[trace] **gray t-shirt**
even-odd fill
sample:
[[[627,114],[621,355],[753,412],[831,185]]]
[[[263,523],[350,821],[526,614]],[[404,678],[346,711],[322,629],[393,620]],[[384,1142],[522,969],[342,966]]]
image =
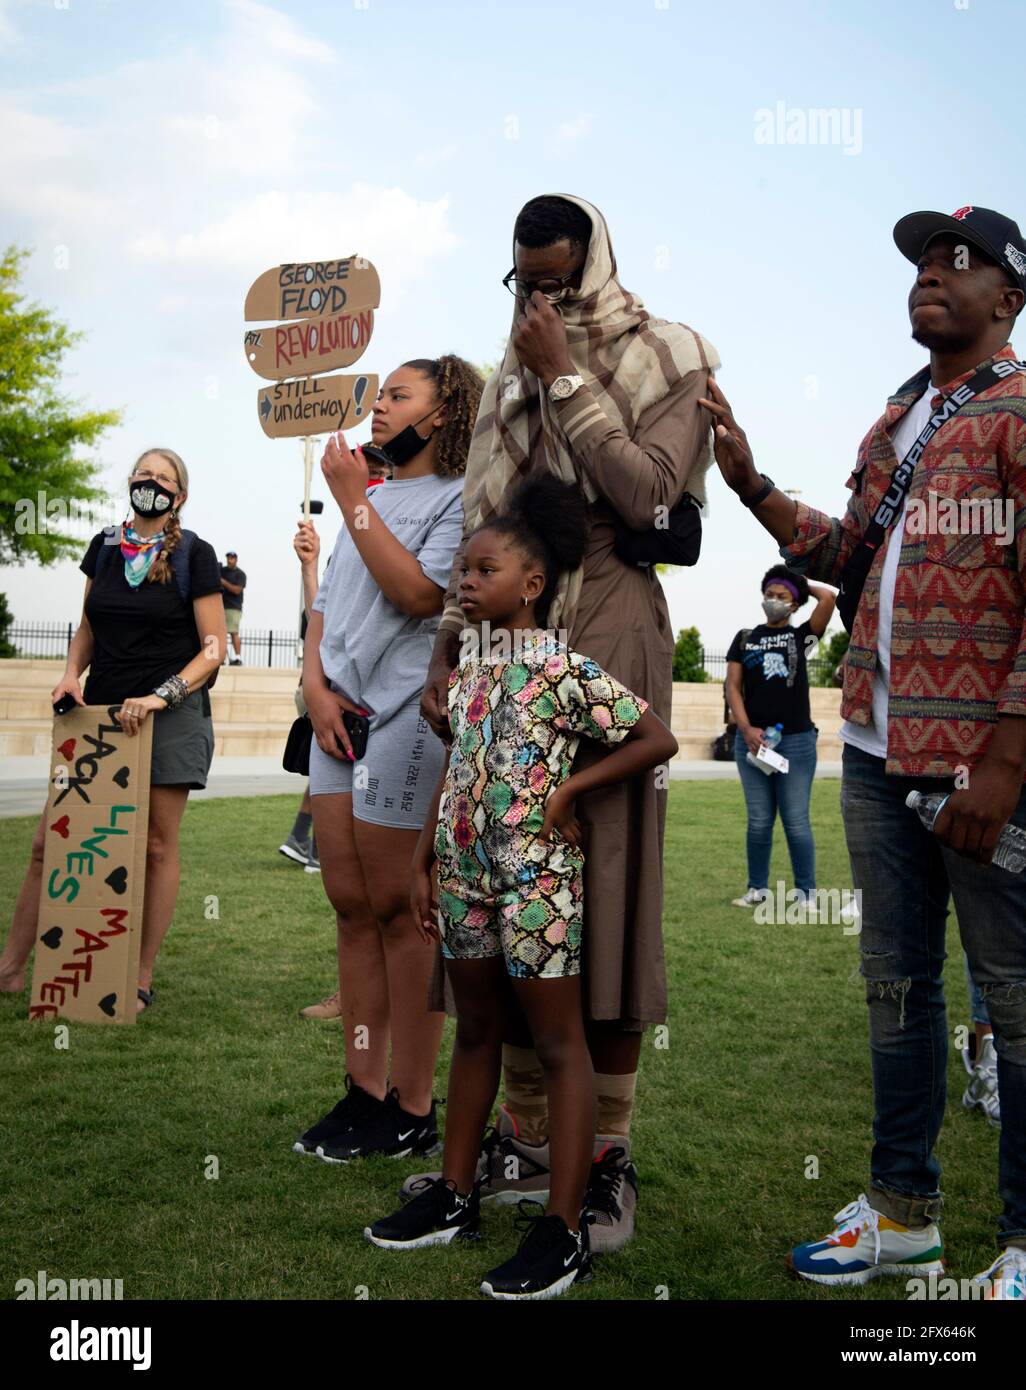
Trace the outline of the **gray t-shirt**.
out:
[[[320,652],[323,670],[335,688],[354,702],[371,711],[371,729],[378,728],[422,692],[441,613],[423,620],[400,611],[381,591],[359,553],[347,527],[343,524],[311,609],[325,614]],[[463,478],[434,475],[388,480],[368,489],[367,498],[390,531],[417,560],[426,576],[445,590],[463,530]]]

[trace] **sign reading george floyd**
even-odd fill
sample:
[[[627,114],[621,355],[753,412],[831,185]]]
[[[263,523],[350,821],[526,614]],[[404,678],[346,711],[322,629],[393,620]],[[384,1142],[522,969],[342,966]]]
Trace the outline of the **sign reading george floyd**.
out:
[[[305,264],[289,263],[272,268],[259,276],[251,286],[245,300],[244,317],[247,322],[320,318],[376,308],[380,302],[380,285],[376,268],[364,258],[356,255],[345,258]]]
[[[362,356],[373,331],[373,309],[365,309],[324,316],[320,319],[289,322],[247,331],[243,341],[248,363],[259,376],[273,380],[325,372],[352,365]]]
[[[136,1005],[145,885],[153,716],[144,721],[137,736],[129,737],[113,717],[118,706],[83,706],[54,719],[50,785],[46,812],[43,873],[29,1015],[30,1019],[63,1018],[81,1022],[135,1024]]]
[[[378,378],[374,375],[331,375],[298,378],[262,388],[258,392],[258,413],[265,435],[272,438],[310,436],[351,428],[367,418],[378,391]]]

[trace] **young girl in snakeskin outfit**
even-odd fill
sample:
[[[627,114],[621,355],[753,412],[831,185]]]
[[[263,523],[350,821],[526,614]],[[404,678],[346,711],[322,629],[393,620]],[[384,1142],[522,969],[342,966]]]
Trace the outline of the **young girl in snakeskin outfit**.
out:
[[[587,533],[587,508],[578,489],[546,475],[523,483],[507,511],[483,524],[466,542],[459,599],[468,624],[449,690],[451,752],[414,857],[411,884],[414,918],[427,940],[440,937],[457,1009],[442,1176],[425,1181],[404,1208],[366,1228],[367,1239],[380,1246],[406,1249],[479,1235],[478,1154],[498,1085],[508,988],[525,1014],[545,1073],[550,1119],[550,1192],[544,1215],[522,1217],[526,1233],[515,1256],[486,1275],[481,1290],[495,1298],[543,1298],[557,1295],[592,1273],[586,1225],[579,1220],[595,1135],[592,1069],[584,1034],[580,984],[584,849],[574,807],[577,796],[646,772],[674,756],[677,741],[646,703],[543,626],[559,577],[582,563]],[[582,735],[615,750],[581,773],[571,773],[573,758]],[[436,863],[438,894],[432,897],[431,869]]]

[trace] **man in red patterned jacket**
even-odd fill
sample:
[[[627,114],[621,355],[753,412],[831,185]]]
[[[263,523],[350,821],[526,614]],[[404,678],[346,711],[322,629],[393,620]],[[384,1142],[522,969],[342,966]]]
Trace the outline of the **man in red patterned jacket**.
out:
[[[785,560],[814,579],[841,586],[853,635],[844,666],[842,815],[862,915],[861,954],[868,1002],[875,1110],[870,1184],[866,1193],[839,1212],[831,1234],[790,1251],[792,1271],[818,1283],[859,1284],[880,1274],[924,1274],[941,1270],[939,1164],[934,1153],[946,1096],[947,1031],[942,976],[948,899],[953,897],[973,976],[985,996],[996,1042],[1001,1103],[999,1256],[987,1272],[989,1296],[1026,1299],[1026,876],[989,863],[1005,824],[1026,828],[1026,377],[1018,368],[1008,337],[1026,298],[1026,245],[1015,222],[989,209],[965,206],[951,216],[923,211],[900,219],[893,234],[900,251],[917,266],[908,304],[913,338],[930,352],[930,364],[900,388],[860,445],[845,516],[838,520],[788,497],[756,470],[747,441],[714,381],[705,404],[716,418],[716,455],[726,482],[778,542]],[[912,790],[950,794],[930,833],[904,801]]]

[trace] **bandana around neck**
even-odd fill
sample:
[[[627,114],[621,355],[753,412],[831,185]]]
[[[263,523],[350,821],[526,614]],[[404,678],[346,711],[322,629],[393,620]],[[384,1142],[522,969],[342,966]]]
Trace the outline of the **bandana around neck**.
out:
[[[163,530],[150,537],[141,536],[126,521],[122,528],[121,552],[125,560],[125,578],[131,587],[136,588],[145,580],[155,559],[162,549],[166,538]]]

